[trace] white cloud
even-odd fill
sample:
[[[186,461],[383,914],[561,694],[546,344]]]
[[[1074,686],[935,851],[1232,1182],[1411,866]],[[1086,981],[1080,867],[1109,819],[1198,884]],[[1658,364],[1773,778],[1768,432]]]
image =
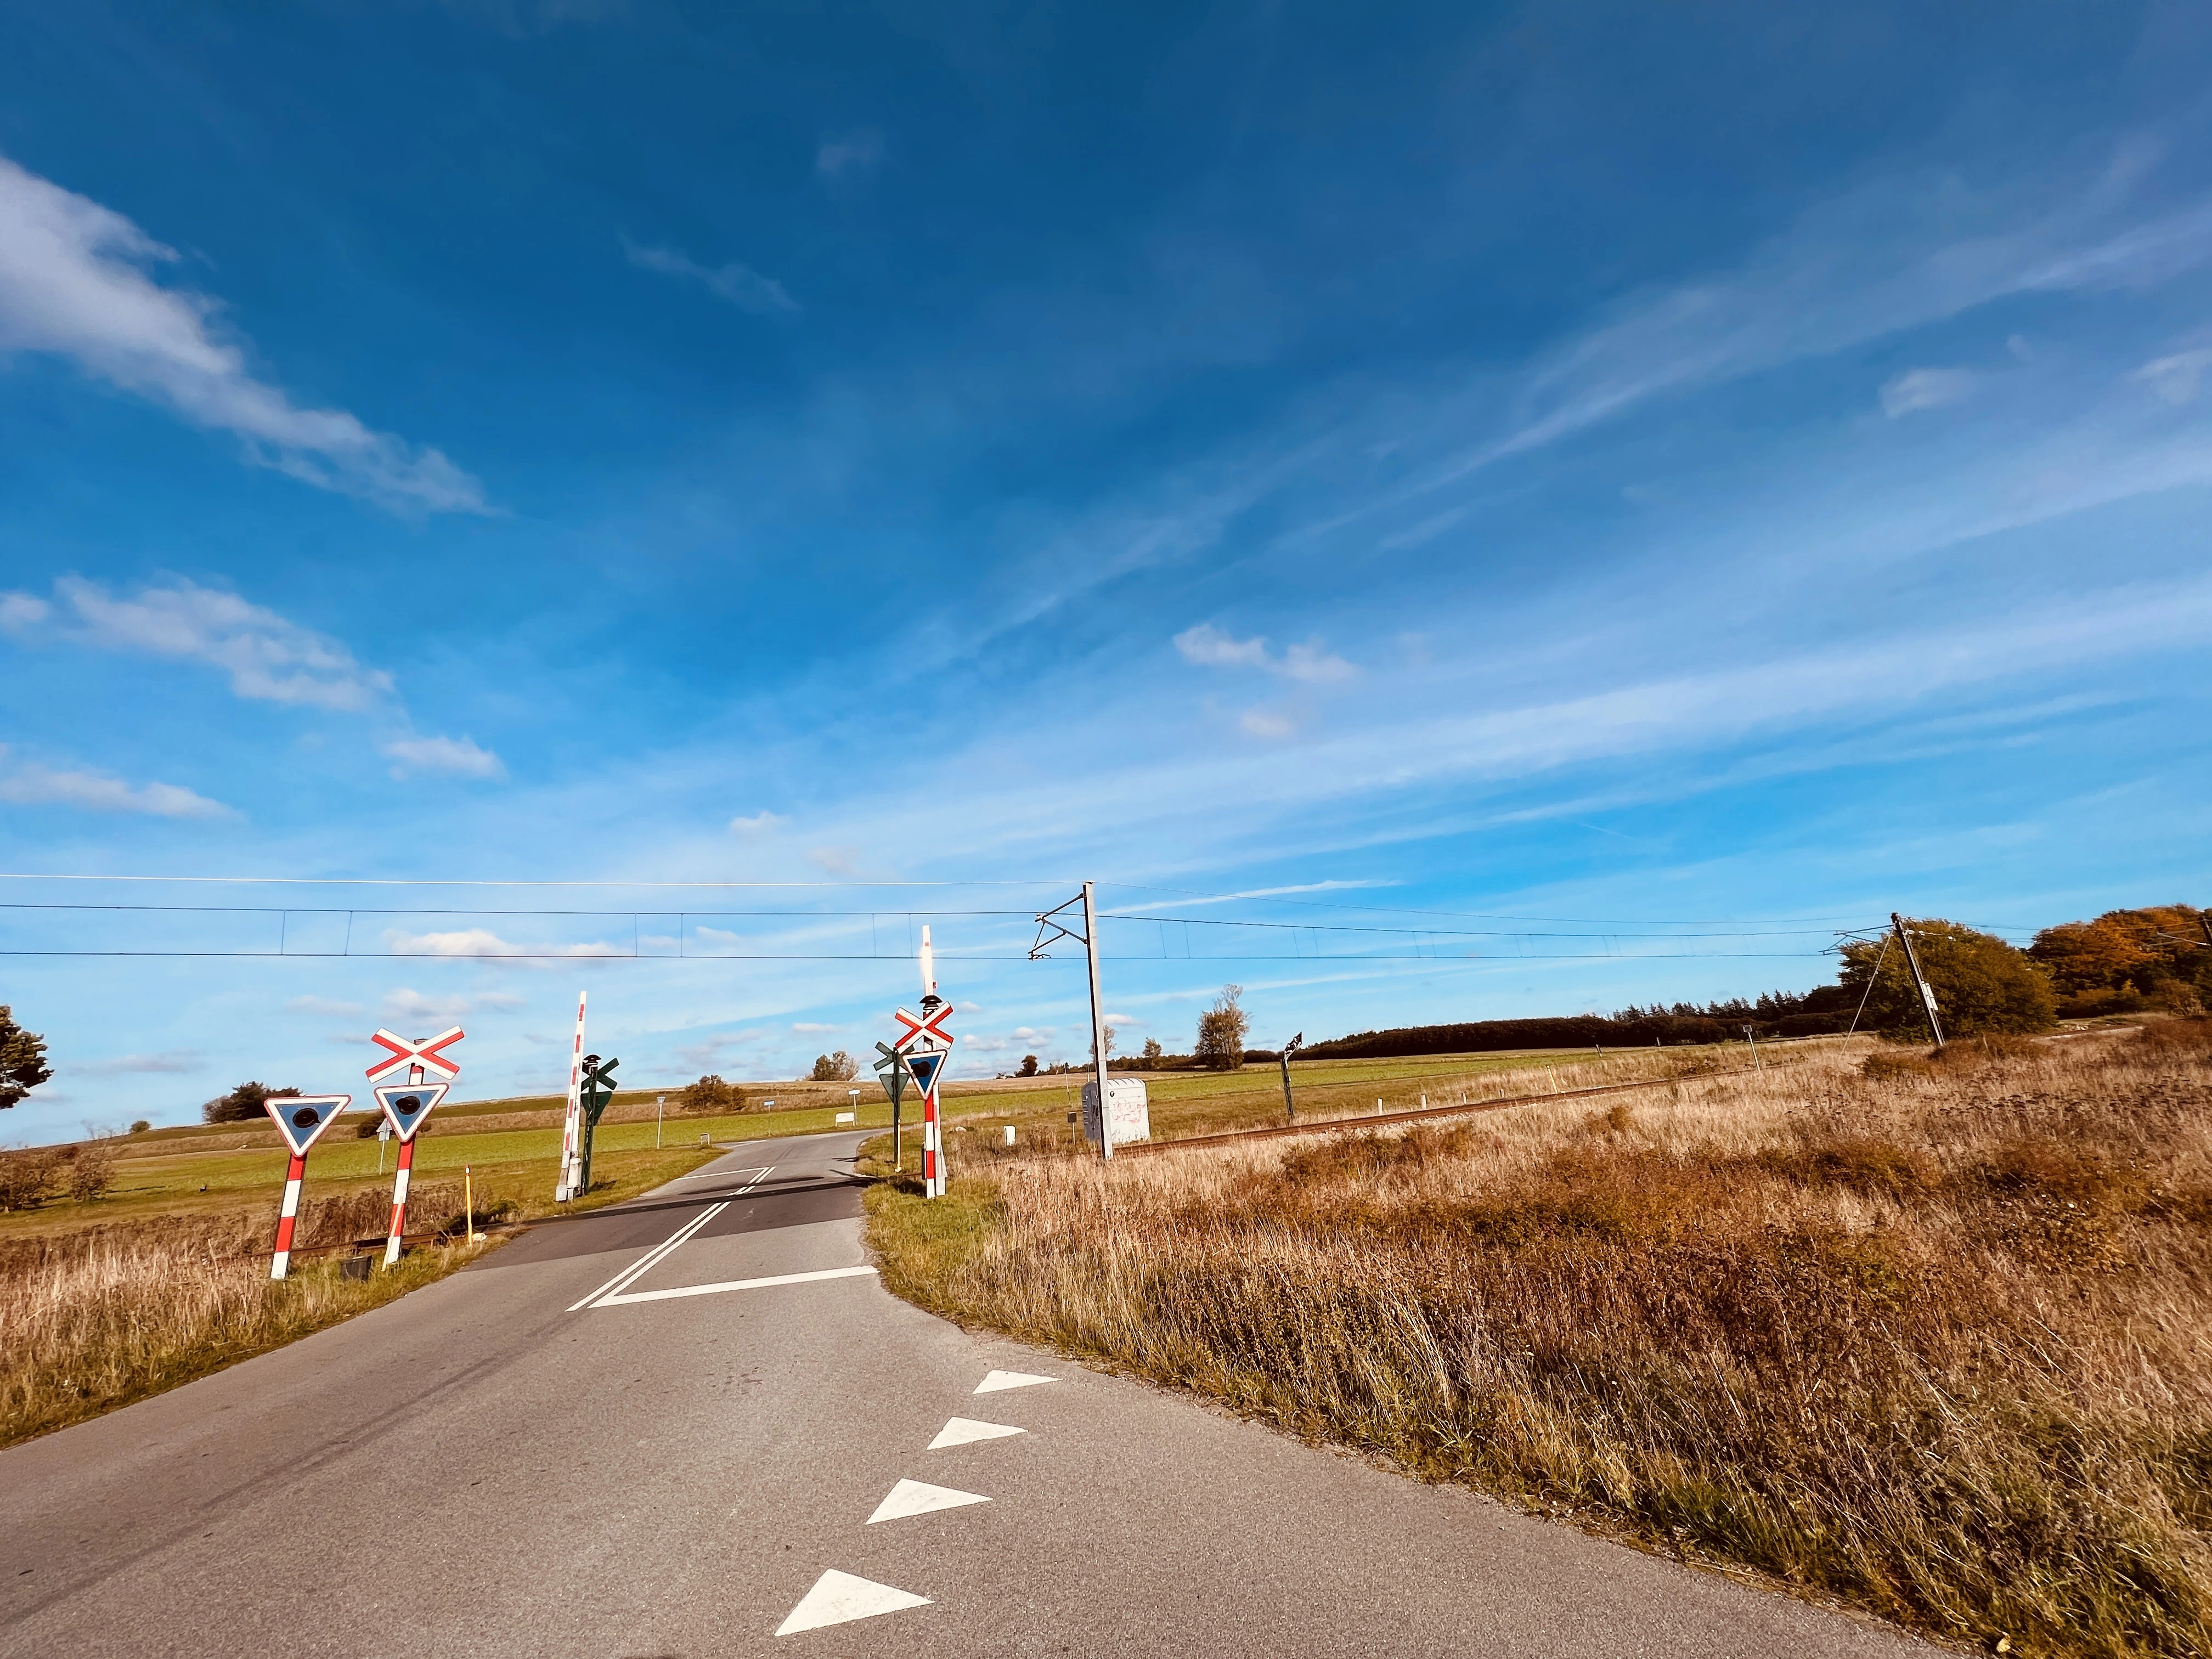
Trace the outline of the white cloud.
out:
[[[752,815],[734,817],[729,822],[728,828],[731,833],[747,838],[757,837],[771,833],[788,822],[788,818],[765,809]]]
[[[2198,395],[2203,378],[2212,370],[2212,346],[2172,354],[2146,363],[2132,374],[2130,379],[2149,386],[2155,394],[2167,403],[2178,406],[2193,402]]]
[[[1328,653],[1319,638],[1289,647],[1279,659],[1270,651],[1264,635],[1240,641],[1209,624],[1200,623],[1173,636],[1173,644],[1187,661],[1203,666],[1255,668],[1304,684],[1335,684],[1355,678],[1358,670],[1343,658]]]
[[[106,1060],[78,1063],[66,1068],[73,1074],[84,1075],[153,1074],[185,1074],[200,1070],[204,1058],[199,1051],[189,1049],[152,1054],[134,1054]]]
[[[804,1035],[815,1035],[836,1032],[843,1028],[838,1024],[809,1022],[797,1022],[791,1028],[794,1033]]]
[[[627,957],[632,953],[626,948],[602,941],[564,945],[512,943],[484,927],[412,933],[399,930],[387,930],[383,938],[391,954],[461,957],[565,958],[599,958]]]
[[[391,738],[379,743],[380,752],[398,763],[390,769],[394,779],[404,779],[412,772],[441,773],[481,778],[503,778],[506,770],[496,755],[483,749],[467,738],[407,736]]]
[[[161,286],[149,273],[179,258],[125,217],[0,158],[0,351],[36,351],[70,358],[83,372],[169,408],[197,425],[235,434],[251,459],[316,486],[410,511],[486,512],[481,484],[439,453],[371,429],[344,410],[303,409],[247,369],[245,351],[217,329],[218,303],[202,295]]]
[[[1174,635],[1173,643],[1187,661],[1200,665],[1267,667],[1270,659],[1264,636],[1241,641],[1208,624],[1200,623]]]
[[[1356,678],[1358,669],[1341,657],[1328,653],[1318,640],[1288,647],[1281,662],[1274,670],[1287,678],[1307,684],[1336,684]]]
[[[839,178],[849,172],[868,171],[884,160],[884,148],[881,136],[872,131],[863,131],[823,143],[817,150],[815,170],[824,177]]]
[[[381,1018],[388,1023],[453,1023],[479,1009],[510,1010],[525,1006],[523,999],[508,993],[495,992],[435,995],[424,994],[402,987],[386,993],[381,1003]]]
[[[1611,319],[1562,343],[1522,382],[1509,429],[1468,452],[1393,500],[1417,497],[1506,458],[1558,442],[1653,399],[1836,352],[1966,312],[2009,295],[2037,291],[2151,286],[2212,259],[2212,200],[2197,202],[2159,219],[2118,226],[2139,167],[2125,157],[2052,204],[2040,178],[1978,199],[1963,195],[1954,178],[1934,177],[1902,188],[1887,180],[1820,204],[1729,273],[1667,290],[1626,296]],[[2041,211],[2020,210],[2030,191],[2045,198]]]
[[[232,809],[179,786],[155,782],[136,787],[106,774],[87,771],[57,771],[28,764],[0,777],[0,800],[18,805],[51,805],[96,811],[120,812],[180,819],[216,819],[236,817]]]
[[[363,708],[392,690],[390,675],[362,666],[343,645],[234,594],[179,578],[120,597],[99,584],[71,576],[56,580],[54,605],[22,592],[0,595],[0,627],[20,637],[40,632],[71,643],[201,664],[228,673],[234,693],[244,698],[348,711]]]
[[[1239,719],[1239,726],[1253,736],[1278,740],[1293,735],[1297,729],[1295,720],[1280,714],[1258,708],[1247,710]]]
[[[806,861],[830,874],[851,877],[859,874],[860,849],[849,847],[822,847],[811,849],[805,854]]]
[[[700,282],[718,296],[747,312],[763,316],[796,315],[801,308],[779,282],[735,261],[716,268],[707,267],[670,248],[641,246],[623,239],[627,257],[633,265],[663,274]]]
[[[1973,393],[1979,378],[1970,370],[1954,368],[1913,368],[1898,375],[1881,387],[1880,400],[1885,416],[1893,420],[1908,413],[1944,407],[1962,401]]]

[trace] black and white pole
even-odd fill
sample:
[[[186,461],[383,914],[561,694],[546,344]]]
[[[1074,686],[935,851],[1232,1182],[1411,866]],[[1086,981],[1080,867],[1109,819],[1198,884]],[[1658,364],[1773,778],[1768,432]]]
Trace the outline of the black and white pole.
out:
[[[1937,1011],[1936,998],[1923,973],[1911,939],[1899,914],[1892,913],[1892,919],[1896,935],[1904,950],[1908,965],[1923,1007],[1933,1037],[1936,1048],[1942,1049],[1946,1042]]]

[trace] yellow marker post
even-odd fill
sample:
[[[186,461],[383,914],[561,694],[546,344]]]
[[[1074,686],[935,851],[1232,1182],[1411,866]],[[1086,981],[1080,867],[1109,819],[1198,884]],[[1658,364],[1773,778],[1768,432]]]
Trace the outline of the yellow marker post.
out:
[[[465,1165],[465,1224],[467,1243],[471,1245],[477,1241],[473,1216],[472,1170],[471,1166]]]

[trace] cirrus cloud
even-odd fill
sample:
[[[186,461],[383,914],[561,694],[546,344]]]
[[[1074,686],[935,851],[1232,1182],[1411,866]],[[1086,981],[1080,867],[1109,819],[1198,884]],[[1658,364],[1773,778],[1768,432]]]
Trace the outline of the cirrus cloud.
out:
[[[250,371],[241,346],[221,336],[214,299],[159,284],[151,273],[180,258],[125,216],[0,158],[0,351],[37,352],[67,358],[88,374],[168,408],[198,426],[231,433],[242,441],[247,459],[319,488],[357,496],[404,512],[487,512],[481,484],[440,453],[372,429],[346,410],[303,408]]]

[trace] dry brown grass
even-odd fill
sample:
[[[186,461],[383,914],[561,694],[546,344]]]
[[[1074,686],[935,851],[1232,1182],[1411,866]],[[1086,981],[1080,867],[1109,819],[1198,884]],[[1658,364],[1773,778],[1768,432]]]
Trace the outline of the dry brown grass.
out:
[[[933,1206],[887,1186],[871,1194],[871,1234],[892,1288],[939,1310],[1193,1389],[1297,1432],[1381,1454],[1426,1477],[1462,1480],[1681,1551],[1738,1562],[1945,1635],[2044,1652],[2200,1654],[2212,1648],[2212,1030],[2201,1024],[2060,1044],[1961,1046],[1938,1063],[1861,1068],[1865,1050],[1830,1050],[1756,1077],[1686,1078],[1616,1103],[1559,1103],[1389,1133],[1352,1131],[1116,1162],[1035,1157],[982,1165]]]
[[[392,1299],[450,1271],[482,1249],[464,1244],[415,1249],[396,1270],[355,1281],[340,1277],[338,1258],[296,1261],[289,1280],[270,1280],[268,1225],[264,1218],[242,1213],[140,1219],[64,1235],[0,1241],[0,1445],[6,1445],[100,1413],[283,1344]],[[299,1244],[336,1243],[383,1231],[389,1218],[389,1198],[369,1193],[303,1206]],[[461,1210],[459,1187],[422,1188],[413,1214],[418,1226]]]

